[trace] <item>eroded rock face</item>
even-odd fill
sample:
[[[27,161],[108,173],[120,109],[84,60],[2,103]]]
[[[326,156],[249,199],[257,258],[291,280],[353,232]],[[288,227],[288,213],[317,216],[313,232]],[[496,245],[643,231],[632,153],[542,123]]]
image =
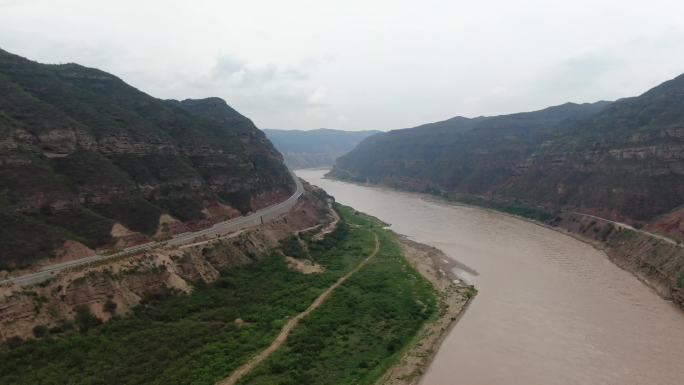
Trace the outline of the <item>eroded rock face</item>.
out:
[[[684,196],[684,142],[682,143],[661,143],[656,145],[625,147],[618,145],[614,148],[560,153],[542,153],[535,156],[525,165],[524,170],[520,175],[512,177],[506,186],[497,192],[528,201],[545,204],[555,207],[571,207],[588,212],[612,213],[610,219],[624,219],[630,222],[653,220],[656,216],[669,212],[680,205]]]
[[[157,292],[170,286],[168,282],[171,274],[168,270],[159,270],[157,271],[127,276],[121,281],[121,285],[142,298],[147,293]]]
[[[37,312],[34,300],[29,296],[20,293],[3,299],[0,305],[0,323],[7,323],[20,322],[24,320],[29,320],[36,316]]]
[[[63,291],[62,298],[65,304],[73,308],[82,305],[88,305],[99,303],[104,303],[114,292],[114,286],[112,280],[105,275],[93,274],[88,276],[82,277],[70,282]]]

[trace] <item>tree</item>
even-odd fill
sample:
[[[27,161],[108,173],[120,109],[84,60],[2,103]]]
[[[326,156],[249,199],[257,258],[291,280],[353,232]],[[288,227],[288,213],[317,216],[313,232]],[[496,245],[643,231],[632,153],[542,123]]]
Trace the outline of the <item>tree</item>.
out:
[[[76,316],[74,321],[78,326],[81,333],[85,333],[94,327],[99,325],[103,322],[91,313],[88,307],[84,305],[76,307]]]
[[[38,325],[33,328],[33,335],[37,338],[42,338],[48,335],[48,328],[44,325]]]
[[[117,304],[110,299],[108,299],[106,303],[105,303],[103,307],[106,312],[111,314],[113,316],[116,314]]]

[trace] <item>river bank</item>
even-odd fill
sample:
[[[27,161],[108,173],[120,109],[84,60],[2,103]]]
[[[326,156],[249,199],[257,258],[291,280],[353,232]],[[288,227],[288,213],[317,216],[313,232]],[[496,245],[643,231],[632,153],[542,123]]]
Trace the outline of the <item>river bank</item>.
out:
[[[438,310],[435,316],[427,323],[410,344],[406,347],[402,357],[380,378],[376,385],[414,385],[419,383],[422,375],[430,364],[443,341],[467,309],[468,305],[477,293],[476,289],[463,283],[453,271],[457,263],[446,256],[441,250],[413,241],[402,235],[396,235],[402,246],[404,257],[424,278],[431,282],[438,295]]]

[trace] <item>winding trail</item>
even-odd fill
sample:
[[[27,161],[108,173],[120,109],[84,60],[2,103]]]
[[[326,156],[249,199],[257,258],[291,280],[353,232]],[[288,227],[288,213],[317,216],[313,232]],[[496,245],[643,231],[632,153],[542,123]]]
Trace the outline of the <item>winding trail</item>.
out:
[[[233,385],[241,378],[264,360],[281,346],[286,340],[291,332],[301,320],[323,304],[336,288],[343,284],[346,280],[363,267],[378,253],[380,244],[378,236],[374,232],[374,249],[370,255],[357,266],[339,279],[318,296],[308,308],[294,317],[288,320],[270,346],[263,350],[242,366],[237,369],[228,377],[218,382],[217,385]]]

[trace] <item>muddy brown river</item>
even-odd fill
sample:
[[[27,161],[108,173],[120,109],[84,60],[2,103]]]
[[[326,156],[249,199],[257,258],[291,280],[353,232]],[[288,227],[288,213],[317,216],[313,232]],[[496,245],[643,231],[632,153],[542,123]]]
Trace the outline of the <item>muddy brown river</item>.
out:
[[[475,270],[479,275],[459,270],[461,277],[477,286],[479,293],[462,318],[446,338],[421,381],[421,385],[486,385],[507,384],[544,385],[563,384],[684,385],[684,313],[659,297],[629,273],[613,265],[602,252],[567,235],[512,217],[475,208],[443,204],[420,195],[323,179],[324,170],[301,170],[296,173],[311,183],[323,188],[338,201],[375,216],[391,224],[392,229],[417,241],[438,247],[451,257]]]

